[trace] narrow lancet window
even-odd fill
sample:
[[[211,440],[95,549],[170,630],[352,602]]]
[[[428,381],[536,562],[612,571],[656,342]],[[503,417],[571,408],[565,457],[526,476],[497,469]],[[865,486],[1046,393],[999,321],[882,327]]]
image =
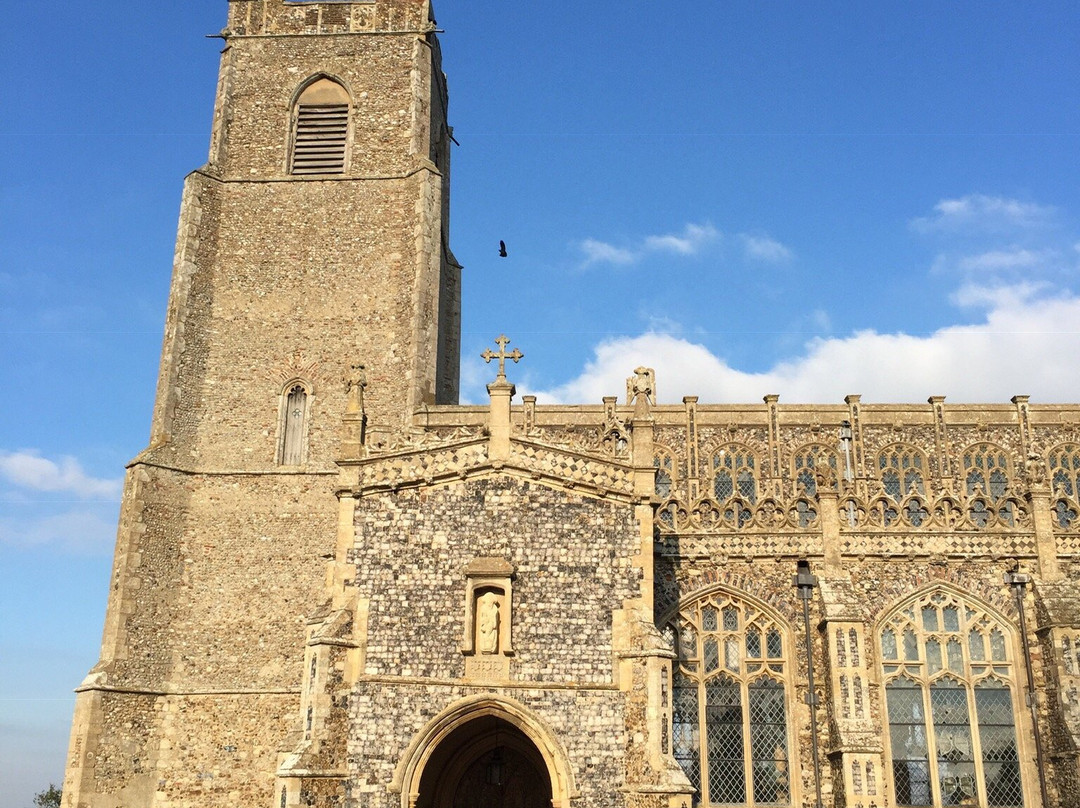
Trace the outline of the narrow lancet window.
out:
[[[286,391],[282,419],[280,461],[282,465],[301,465],[304,461],[304,450],[308,408],[308,393],[304,385],[296,383]]]

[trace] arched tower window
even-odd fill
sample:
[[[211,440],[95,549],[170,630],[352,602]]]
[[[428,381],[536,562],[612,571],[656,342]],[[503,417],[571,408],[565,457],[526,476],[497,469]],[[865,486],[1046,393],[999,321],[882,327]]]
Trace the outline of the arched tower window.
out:
[[[789,662],[789,641],[779,620],[758,606],[725,592],[715,592],[683,607],[675,619],[677,658],[673,683],[672,752],[697,791],[702,805],[783,806],[792,805],[792,777],[787,718]]]
[[[884,623],[879,634],[894,792],[897,806],[944,806],[977,805],[992,808],[1015,808],[1024,805],[1014,716],[1016,673],[1007,627],[973,603],[945,590],[933,590],[897,608]]]
[[[913,447],[897,444],[886,448],[878,455],[878,466],[884,491],[887,496],[899,503],[911,494],[925,495],[925,481],[927,470],[927,463],[922,453]]]
[[[310,397],[308,388],[303,382],[295,381],[286,386],[282,394],[279,458],[280,465],[302,465],[306,458],[306,443],[308,420],[309,401]]]
[[[756,460],[754,454],[746,447],[735,443],[721,448],[712,455],[713,483],[713,491],[717,502],[724,503],[736,495],[754,505],[757,499],[756,470]]]
[[[314,81],[305,88],[296,101],[292,115],[292,149],[290,163],[290,173],[299,175],[318,174],[341,174],[345,172],[348,139],[350,100],[348,93],[341,85],[327,78],[321,78]]]

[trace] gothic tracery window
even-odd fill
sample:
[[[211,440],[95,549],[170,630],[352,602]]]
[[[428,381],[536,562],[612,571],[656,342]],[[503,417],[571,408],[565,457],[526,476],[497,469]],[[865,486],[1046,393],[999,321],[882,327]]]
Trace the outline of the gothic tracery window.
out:
[[[912,447],[898,444],[886,448],[878,455],[878,464],[882,485],[886,495],[897,503],[914,493],[925,497],[925,480],[928,466],[922,453]]]
[[[1010,464],[1005,450],[993,444],[984,443],[972,446],[965,450],[962,457],[964,489],[969,501],[969,516],[975,526],[981,528],[987,526],[995,516],[1005,525],[1013,525],[1015,521],[1014,503],[1008,499],[1011,487]]]
[[[1050,452],[1048,460],[1051,477],[1051,488],[1055,494],[1075,499],[1080,488],[1080,446],[1073,444],[1067,444],[1056,448]]]
[[[673,683],[672,752],[697,791],[700,805],[785,806],[792,804],[790,759],[787,718],[789,661],[788,641],[780,621],[762,608],[724,592],[714,592],[684,607],[676,618],[677,658]]]
[[[796,491],[803,490],[807,496],[812,497],[817,494],[817,474],[819,470],[829,472],[833,480],[837,480],[838,460],[836,452],[822,444],[809,444],[798,449],[793,458],[793,470],[796,486]]]
[[[757,502],[756,465],[755,455],[746,447],[738,445],[729,445],[721,448],[712,456],[713,484],[713,493],[718,502],[723,503],[737,496],[752,504]]]
[[[895,798],[897,806],[987,806],[991,808],[1015,808],[1024,805],[1014,716],[1016,673],[1006,629],[997,619],[955,594],[936,589],[904,604],[889,616],[879,633],[885,688],[886,714]]]
[[[1006,496],[1009,490],[1010,480],[1010,467],[1005,450],[992,444],[979,444],[966,449],[963,455],[963,471],[965,490],[968,496],[984,495],[995,501]]]

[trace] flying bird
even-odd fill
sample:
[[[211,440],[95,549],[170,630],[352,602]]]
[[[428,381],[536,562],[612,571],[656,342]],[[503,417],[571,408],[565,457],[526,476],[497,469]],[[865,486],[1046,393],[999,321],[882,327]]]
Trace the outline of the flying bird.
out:
[[[504,241],[500,240],[499,245],[499,257],[507,257],[508,255],[505,243]]]

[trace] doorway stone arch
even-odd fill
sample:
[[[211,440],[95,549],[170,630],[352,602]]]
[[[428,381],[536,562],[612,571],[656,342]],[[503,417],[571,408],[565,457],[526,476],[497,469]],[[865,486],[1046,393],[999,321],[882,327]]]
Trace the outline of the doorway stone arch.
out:
[[[461,699],[429,722],[414,738],[396,769],[392,789],[401,793],[401,808],[469,808],[470,803],[455,802],[457,789],[473,785],[491,763],[492,757],[498,748],[508,785],[525,784],[542,791],[544,808],[570,808],[570,801],[576,794],[568,759],[551,730],[525,706],[515,700],[490,694]],[[534,803],[514,801],[508,798],[502,805],[506,808],[533,808]]]

